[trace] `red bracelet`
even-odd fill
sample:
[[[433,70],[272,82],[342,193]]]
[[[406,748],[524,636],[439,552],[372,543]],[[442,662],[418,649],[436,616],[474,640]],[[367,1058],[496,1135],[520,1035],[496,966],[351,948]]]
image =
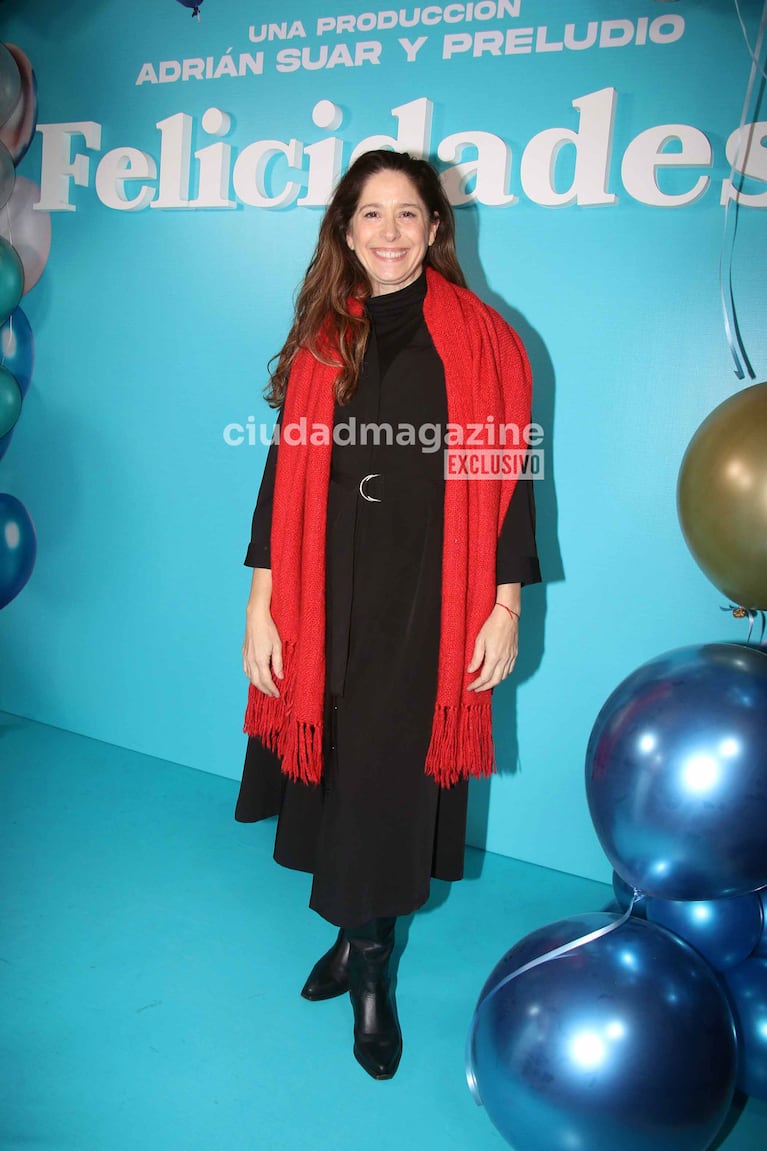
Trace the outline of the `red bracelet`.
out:
[[[496,601],[495,606],[501,606],[505,610],[514,618],[519,622],[520,618],[520,615],[504,604],[499,601]]]

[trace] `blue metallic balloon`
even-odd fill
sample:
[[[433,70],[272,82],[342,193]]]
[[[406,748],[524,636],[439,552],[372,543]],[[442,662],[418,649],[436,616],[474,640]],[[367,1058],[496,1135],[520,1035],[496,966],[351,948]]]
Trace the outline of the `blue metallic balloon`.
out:
[[[614,871],[612,879],[612,885],[616,903],[619,909],[624,912],[631,906],[634,895],[634,889],[630,885],[626,883],[618,873]],[[646,906],[647,900],[643,897],[634,903],[631,914],[642,918],[646,918]]]
[[[737,1086],[748,1095],[767,1102],[767,958],[750,958],[733,970],[726,972],[725,979],[735,1018],[739,1049],[739,1065]]]
[[[36,556],[36,539],[34,527],[30,516],[23,504],[15,496],[5,493],[0,493],[0,609],[6,606],[24,587],[32,572]]]
[[[31,378],[34,364],[34,340],[30,323],[22,309],[18,306],[0,328],[0,365],[14,375],[24,397],[27,391]]]
[[[622,682],[605,703],[594,725],[586,756],[586,788],[591,815],[601,843],[612,864],[626,882],[649,895],[672,900],[708,900],[749,893],[767,884],[767,652],[740,645],[712,644],[678,649],[648,662]]]
[[[650,899],[647,905],[647,919],[673,932],[692,946],[718,970],[737,966],[751,954],[762,934],[763,922],[762,903],[756,893],[708,901],[673,901]]]
[[[596,913],[559,921],[525,937],[497,964],[480,996],[473,1046],[473,1064],[479,1092],[490,1119],[516,1151],[637,1151],[705,1151],[721,1126],[731,1105],[736,1075],[736,1043],[733,1019],[726,995],[712,969],[691,947],[662,929],[633,917],[616,930],[565,955],[525,972],[491,995],[506,975],[546,952],[618,920],[619,916]]]
[[[762,906],[763,916],[763,927],[761,935],[754,949],[753,955],[767,958],[767,887],[757,892]]]

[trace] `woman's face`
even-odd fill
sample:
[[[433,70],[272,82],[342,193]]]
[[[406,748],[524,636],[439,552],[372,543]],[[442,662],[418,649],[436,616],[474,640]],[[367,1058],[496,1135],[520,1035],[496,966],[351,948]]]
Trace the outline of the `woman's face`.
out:
[[[439,222],[430,218],[415,186],[403,172],[385,169],[367,178],[346,235],[347,242],[368,274],[373,296],[399,290],[414,282],[420,275],[427,250],[435,238]]]

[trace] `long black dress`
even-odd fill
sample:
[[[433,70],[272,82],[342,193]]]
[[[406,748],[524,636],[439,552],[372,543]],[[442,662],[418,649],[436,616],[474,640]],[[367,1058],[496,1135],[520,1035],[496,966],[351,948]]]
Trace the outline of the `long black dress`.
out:
[[[253,737],[249,739],[235,818],[248,823],[279,813],[274,856],[281,865],[314,873],[310,906],[334,925],[352,927],[371,918],[406,915],[428,899],[430,876],[451,880],[462,878],[467,801],[467,782],[443,790],[424,771],[436,694],[440,622],[444,463],[442,450],[423,451],[424,443],[442,445],[447,413],[443,368],[423,319],[424,275],[409,287],[367,300],[371,331],[359,385],[349,405],[336,405],[327,518],[326,744],[324,777],[319,787],[290,781],[280,772],[278,758]],[[536,582],[540,576],[535,548],[533,491],[529,482],[518,484],[499,541],[496,582]],[[254,516],[247,566],[270,567],[269,544],[277,447],[271,447]],[[362,436],[362,424],[375,424],[381,434]]]

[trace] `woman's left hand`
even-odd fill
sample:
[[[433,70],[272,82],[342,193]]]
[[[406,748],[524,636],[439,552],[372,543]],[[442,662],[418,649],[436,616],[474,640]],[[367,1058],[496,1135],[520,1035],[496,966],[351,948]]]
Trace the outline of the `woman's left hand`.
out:
[[[471,661],[467,669],[468,674],[472,674],[481,668],[480,675],[467,687],[468,691],[485,691],[493,688],[510,675],[517,657],[519,620],[503,606],[496,604],[478,634]]]

